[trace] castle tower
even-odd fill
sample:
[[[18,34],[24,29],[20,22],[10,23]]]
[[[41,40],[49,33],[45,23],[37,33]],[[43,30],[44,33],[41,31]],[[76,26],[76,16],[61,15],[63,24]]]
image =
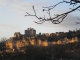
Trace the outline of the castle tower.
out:
[[[27,28],[29,29],[25,30],[25,36],[30,36],[28,37],[32,36],[35,36],[36,34],[36,30],[32,28]]]

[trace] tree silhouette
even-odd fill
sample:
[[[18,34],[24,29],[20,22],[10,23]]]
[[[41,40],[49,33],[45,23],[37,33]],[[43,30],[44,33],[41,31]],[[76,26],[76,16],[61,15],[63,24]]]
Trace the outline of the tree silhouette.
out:
[[[6,47],[6,42],[7,38],[4,37],[0,39],[0,50],[3,51],[6,49],[5,45]]]
[[[35,23],[40,24],[44,23],[46,21],[50,21],[54,24],[58,24],[62,22],[65,18],[66,16],[72,12],[77,11],[75,10],[79,10],[80,12],[79,7],[80,9],[80,5],[72,9],[71,7],[71,10],[61,14],[54,14],[54,17],[51,17],[51,10],[55,8],[57,6],[62,3],[69,4],[71,5],[69,6],[73,6],[73,7],[77,5],[79,2],[80,4],[80,0],[73,0],[67,1],[63,0],[63,1],[56,4],[52,6],[47,7],[43,7],[43,12],[47,11],[46,12],[48,13],[49,17],[50,18],[45,18],[45,14],[44,17],[38,17],[35,10],[34,6],[32,6],[34,13],[33,15],[28,13],[29,12],[25,12],[28,14],[24,16],[35,16],[38,20],[39,18],[39,21],[35,21]],[[75,23],[78,24],[78,22]]]

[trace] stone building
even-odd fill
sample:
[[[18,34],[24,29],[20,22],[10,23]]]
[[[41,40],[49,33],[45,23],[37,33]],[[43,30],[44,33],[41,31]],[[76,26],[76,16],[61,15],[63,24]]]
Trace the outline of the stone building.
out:
[[[17,37],[21,37],[21,33],[19,32],[15,32],[14,35],[14,37],[19,38]]]
[[[30,36],[28,37],[35,36],[36,36],[36,30],[32,28],[27,28],[29,29],[25,30],[25,36]]]
[[[17,49],[21,47],[27,46],[29,44],[28,41],[28,40],[33,39],[35,38],[36,34],[36,30],[32,28],[27,28],[29,29],[25,30],[25,34],[21,34],[20,32],[16,32],[14,33],[14,37],[9,37],[11,38],[7,39],[6,44],[6,48],[8,49],[12,49],[10,50],[15,49]]]

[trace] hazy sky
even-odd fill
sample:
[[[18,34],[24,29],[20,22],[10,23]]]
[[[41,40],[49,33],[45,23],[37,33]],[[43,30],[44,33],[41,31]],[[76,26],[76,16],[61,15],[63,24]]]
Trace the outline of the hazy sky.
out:
[[[76,12],[71,13],[66,17],[62,23],[56,25],[51,23],[52,22],[46,22],[42,24],[38,25],[40,24],[36,24],[32,21],[38,21],[38,19],[34,17],[27,17],[23,16],[27,13],[26,12],[32,13],[30,14],[34,14],[32,7],[33,5],[35,6],[35,10],[36,10],[38,16],[44,16],[45,13],[47,18],[48,16],[46,13],[42,12],[42,8],[43,10],[42,6],[43,6],[45,7],[54,5],[60,1],[63,1],[61,0],[0,0],[0,38],[5,37],[7,37],[8,38],[13,36],[15,32],[21,32],[21,34],[24,34],[24,30],[25,30],[30,27],[34,28],[35,30],[36,28],[36,32],[39,33],[39,32],[46,33],[52,33],[60,31],[60,32],[72,30],[76,30],[77,27],[79,30],[79,25],[75,25],[75,22],[78,21],[76,17],[80,16],[79,15],[79,11],[74,11]],[[52,14],[51,14],[53,18],[54,14],[58,14],[71,10],[68,8],[76,8],[74,7],[69,4],[62,3],[64,4],[61,4],[51,11]],[[66,0],[68,1],[70,0]]]

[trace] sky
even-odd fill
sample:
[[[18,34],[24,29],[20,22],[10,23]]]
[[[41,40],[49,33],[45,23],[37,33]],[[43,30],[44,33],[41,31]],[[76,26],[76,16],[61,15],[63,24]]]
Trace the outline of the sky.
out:
[[[37,16],[42,17],[45,15],[47,18],[48,16],[49,15],[45,12],[42,12],[43,7],[53,6],[54,5],[63,0],[0,0],[0,38],[4,37],[9,38],[9,37],[13,37],[15,32],[21,32],[19,33],[24,34],[24,32],[27,28],[31,27],[37,30],[36,31],[37,34],[41,32],[42,33],[49,33],[62,32],[66,32],[70,30],[76,30],[76,28],[78,29],[80,28],[79,25],[76,25],[75,22],[79,22],[76,17],[80,16],[79,15],[79,11],[76,11],[71,13],[66,17],[62,23],[58,24],[53,24],[49,21],[46,22],[42,24],[37,24],[33,22],[35,21],[39,21],[36,17],[30,16],[26,16],[25,18],[26,12],[27,12],[31,14],[34,14],[34,12],[32,8],[33,4],[37,14]],[[51,17],[54,17],[54,14],[60,14],[66,12],[70,10],[69,8],[74,8],[79,5],[77,5],[74,7],[69,4],[64,3],[57,6],[57,7],[51,10]],[[66,0],[68,1],[70,0]]]

